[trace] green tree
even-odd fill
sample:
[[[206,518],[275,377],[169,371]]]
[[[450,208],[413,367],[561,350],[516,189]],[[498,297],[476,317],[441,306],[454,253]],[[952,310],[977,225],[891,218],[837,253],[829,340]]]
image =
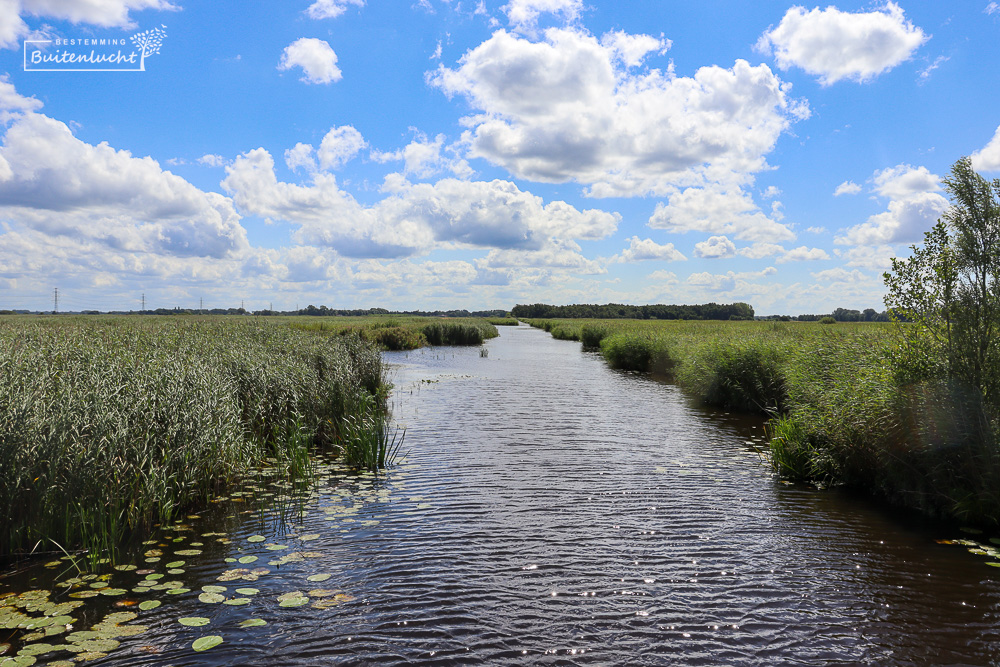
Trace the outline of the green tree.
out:
[[[1000,219],[1000,178],[990,182],[975,172],[968,156],[957,161],[943,182],[952,204],[935,226],[926,233],[922,247],[912,246],[910,258],[892,260],[892,270],[883,275],[888,292],[884,301],[894,320],[906,323],[900,330],[903,338],[897,371],[902,381],[919,381],[934,378],[945,378],[978,388],[995,417],[1000,406]]]

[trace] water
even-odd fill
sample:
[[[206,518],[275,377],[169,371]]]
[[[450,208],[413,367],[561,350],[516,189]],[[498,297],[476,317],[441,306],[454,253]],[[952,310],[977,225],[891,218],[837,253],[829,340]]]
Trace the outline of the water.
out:
[[[1000,664],[1000,571],[960,546],[939,544],[934,539],[964,537],[956,530],[923,527],[855,497],[783,485],[761,464],[750,443],[760,442],[761,422],[697,408],[673,386],[608,369],[600,358],[538,330],[504,327],[484,358],[477,349],[445,348],[386,354],[394,370],[394,418],[406,428],[405,461],[383,478],[357,478],[331,468],[302,500],[302,513],[284,524],[268,513],[223,508],[192,522],[191,538],[209,542],[179,576],[191,593],[156,592],[164,604],[134,620],[149,629],[91,664],[210,665],[267,664],[558,664],[563,665]],[[195,596],[228,568],[252,568],[291,551],[305,556],[269,569],[255,581],[220,584],[259,588],[244,606],[205,605]],[[223,636],[224,644],[200,654],[191,650],[192,640],[207,634]],[[279,594],[314,592],[308,604],[291,608],[278,606]],[[210,617],[205,628],[185,628],[175,621],[180,616]],[[224,563],[224,558],[259,555],[255,564]],[[227,545],[198,534],[225,529]],[[267,627],[238,628],[247,618],[263,618]],[[320,584],[306,579],[317,574],[331,576]],[[268,553],[267,542],[288,548]]]

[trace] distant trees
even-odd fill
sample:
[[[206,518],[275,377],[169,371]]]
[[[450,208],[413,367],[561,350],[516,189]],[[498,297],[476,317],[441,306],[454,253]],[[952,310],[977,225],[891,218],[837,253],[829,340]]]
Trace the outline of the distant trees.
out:
[[[885,302],[890,311],[914,324],[903,329],[900,370],[914,380],[942,377],[978,388],[994,416],[999,415],[1000,399],[1000,179],[989,181],[975,172],[968,156],[955,162],[944,183],[952,204],[935,226],[926,233],[922,247],[913,246],[910,258],[892,260],[892,270],[883,275],[888,291]]]
[[[511,310],[511,316],[524,319],[539,318],[637,319],[690,320],[753,320],[755,310],[747,303],[718,304],[714,302],[700,305],[645,305],[607,304],[603,305],[591,304],[578,304],[559,306],[545,304],[517,305]]]

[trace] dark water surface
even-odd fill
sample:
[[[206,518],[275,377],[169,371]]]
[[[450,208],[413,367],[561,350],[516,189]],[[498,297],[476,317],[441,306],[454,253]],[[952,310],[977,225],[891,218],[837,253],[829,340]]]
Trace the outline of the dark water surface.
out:
[[[405,461],[381,479],[346,477],[334,469],[313,487],[291,527],[251,513],[230,518],[231,544],[219,544],[189,562],[184,578],[192,593],[164,595],[165,605],[138,617],[150,629],[92,664],[206,665],[439,664],[691,665],[860,664],[887,665],[1000,664],[1000,571],[960,546],[936,544],[935,539],[963,536],[911,525],[863,500],[779,484],[747,444],[760,436],[760,422],[697,408],[673,386],[608,369],[600,358],[540,331],[505,327],[482,358],[478,349],[440,348],[386,355],[394,371],[393,415],[406,430]],[[224,564],[223,559],[258,553],[263,564],[271,555],[246,539],[257,532],[304,559],[273,567],[255,583],[221,583],[261,589],[246,606],[203,605],[197,598],[200,586],[216,584],[222,569],[257,565]],[[279,607],[278,594],[327,588],[298,608]],[[191,641],[204,634],[219,634],[226,642],[201,654],[191,650]],[[176,622],[178,616],[210,616],[208,628],[186,628]],[[265,618],[267,627],[241,629],[238,623],[249,618]],[[315,574],[333,575],[321,584],[307,581]]]

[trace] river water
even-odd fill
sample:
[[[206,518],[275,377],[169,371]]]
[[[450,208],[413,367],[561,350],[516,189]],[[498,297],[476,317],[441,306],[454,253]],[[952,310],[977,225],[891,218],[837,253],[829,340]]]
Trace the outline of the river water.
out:
[[[484,348],[433,348],[387,355],[395,386],[392,402],[395,421],[405,427],[404,460],[383,477],[354,477],[332,468],[303,496],[300,514],[283,523],[267,513],[230,513],[223,542],[188,561],[181,593],[159,592],[166,604],[137,618],[148,630],[90,664],[207,665],[280,664],[826,665],[1000,664],[1000,570],[958,545],[935,542],[964,537],[958,530],[924,526],[849,495],[786,485],[777,481],[753,450],[762,438],[762,422],[697,407],[673,385],[609,369],[598,356],[535,329],[506,327]],[[260,553],[265,543],[305,556],[264,569],[247,604],[205,606],[195,596],[238,557]],[[191,650],[191,641],[203,634],[217,634],[226,642],[203,653]],[[294,589],[312,597],[310,604],[284,608],[277,597]],[[183,628],[177,617],[205,615],[208,628]],[[240,630],[238,623],[254,616],[268,625]]]

